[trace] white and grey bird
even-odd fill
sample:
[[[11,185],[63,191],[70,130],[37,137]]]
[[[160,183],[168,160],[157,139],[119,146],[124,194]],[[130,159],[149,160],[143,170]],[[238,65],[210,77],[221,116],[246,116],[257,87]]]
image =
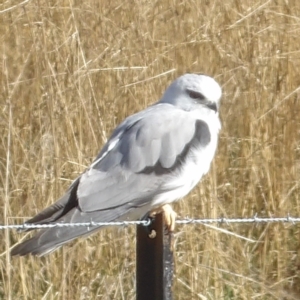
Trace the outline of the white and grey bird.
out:
[[[191,74],[185,74],[174,81],[167,89],[159,101],[146,109],[128,117],[114,130],[108,141],[88,169],[72,183],[68,190],[57,202],[26,222],[26,224],[48,224],[60,222],[66,223],[89,222],[106,222],[128,220],[139,220],[151,212],[163,211],[170,230],[174,230],[175,214],[170,208],[169,204],[187,195],[208,171],[216,150],[219,131],[221,127],[218,111],[222,92],[218,83],[210,76]],[[90,234],[98,230],[101,226],[96,227],[56,227],[43,229],[33,237],[15,246],[11,251],[12,255],[25,255],[30,253],[34,255],[43,255],[80,236]]]

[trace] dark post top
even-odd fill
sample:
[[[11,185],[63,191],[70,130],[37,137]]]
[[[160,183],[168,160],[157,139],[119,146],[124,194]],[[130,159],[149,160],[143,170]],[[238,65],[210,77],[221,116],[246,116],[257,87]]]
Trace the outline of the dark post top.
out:
[[[148,226],[138,225],[137,230],[136,259],[136,300],[172,300],[172,287],[174,266],[174,262],[172,244],[172,234],[165,227],[163,213],[157,215],[152,223]]]

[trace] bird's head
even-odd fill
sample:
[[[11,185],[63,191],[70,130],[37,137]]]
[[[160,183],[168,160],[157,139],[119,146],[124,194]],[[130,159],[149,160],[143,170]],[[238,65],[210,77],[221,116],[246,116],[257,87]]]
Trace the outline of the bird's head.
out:
[[[219,107],[220,100],[222,93],[220,85],[212,78],[208,76],[204,75],[190,74],[186,74],[176,79],[167,89],[164,94],[162,98],[159,102],[162,103],[169,103],[185,110],[192,110],[198,108],[199,106],[206,107],[216,112],[218,111]]]

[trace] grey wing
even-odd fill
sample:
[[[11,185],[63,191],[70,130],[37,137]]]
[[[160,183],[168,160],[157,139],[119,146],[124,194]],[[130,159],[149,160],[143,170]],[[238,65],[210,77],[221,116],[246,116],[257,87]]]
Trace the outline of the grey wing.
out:
[[[200,120],[195,119],[186,112],[169,105],[164,105],[165,107],[153,106],[144,116],[123,129],[122,133],[109,140],[106,152],[96,159],[89,170],[83,174],[77,192],[80,210],[87,212],[110,209],[124,205],[128,207],[139,207],[144,205],[156,195],[165,191],[164,184],[174,176],[176,172],[179,172],[191,148],[208,144],[210,140],[210,133],[207,124]],[[109,145],[114,145],[110,150]]]
[[[207,144],[210,139],[210,134],[206,123],[190,117],[187,113],[167,104],[159,104],[152,107],[127,119],[117,128],[108,142],[87,171],[73,183],[67,194],[54,204],[29,221],[27,223],[38,223],[65,222],[72,223],[93,221],[98,222],[107,222],[120,219],[126,219],[127,215],[132,217],[134,210],[138,211],[136,218],[142,217],[151,207],[151,200],[159,194],[166,192],[164,184],[170,180],[175,173],[180,171],[191,148]],[[52,251],[61,245],[81,235],[87,235],[100,228],[97,227],[89,228],[83,227],[61,227],[44,229],[31,239],[15,247],[12,251],[12,255],[24,255],[28,253],[42,255]]]

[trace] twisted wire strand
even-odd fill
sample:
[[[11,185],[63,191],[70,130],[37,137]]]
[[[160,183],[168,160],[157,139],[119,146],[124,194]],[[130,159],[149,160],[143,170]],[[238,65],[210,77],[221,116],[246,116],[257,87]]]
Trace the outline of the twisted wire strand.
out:
[[[292,217],[288,215],[284,217],[257,217],[256,215],[250,218],[223,218],[225,217],[217,218],[196,219],[188,218],[175,220],[177,224],[183,224],[187,225],[194,224],[209,224],[216,223],[221,224],[244,223],[291,223],[295,224],[300,222],[300,217]],[[26,224],[16,225],[14,224],[0,225],[0,230],[9,229],[41,229],[57,227],[84,227],[107,226],[123,226],[138,225],[149,226],[153,220],[147,218],[146,220],[134,221],[127,221],[105,222],[97,222],[89,221],[91,222],[65,223],[37,224]]]

